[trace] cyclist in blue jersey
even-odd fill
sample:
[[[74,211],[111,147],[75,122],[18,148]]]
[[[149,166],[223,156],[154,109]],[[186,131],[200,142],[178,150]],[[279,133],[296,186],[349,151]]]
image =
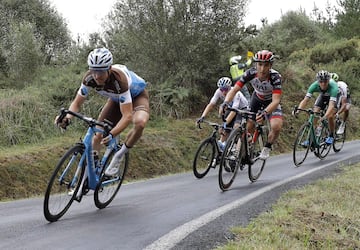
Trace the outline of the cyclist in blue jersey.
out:
[[[112,122],[114,126],[110,132],[109,136],[102,138],[101,133],[95,136],[93,142],[94,153],[97,154],[101,148],[101,144],[106,144],[114,137],[118,135],[128,127],[133,122],[133,127],[128,133],[121,149],[117,152],[109,166],[105,171],[105,175],[112,176],[117,174],[119,164],[124,155],[140,138],[149,119],[149,95],[145,88],[147,84],[144,79],[140,77],[123,65],[113,64],[113,57],[111,52],[105,48],[96,48],[88,54],[88,62],[89,70],[85,74],[76,96],[70,105],[69,110],[78,112],[92,89],[99,94],[108,98],[99,115],[98,120],[102,121],[106,119]],[[70,120],[72,116],[68,114],[58,125],[63,128],[70,124]]]

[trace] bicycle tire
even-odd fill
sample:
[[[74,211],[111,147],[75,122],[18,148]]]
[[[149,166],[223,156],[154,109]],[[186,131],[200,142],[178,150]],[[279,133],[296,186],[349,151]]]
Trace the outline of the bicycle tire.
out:
[[[316,153],[315,155],[320,159],[324,159],[329,153],[332,146],[333,145],[328,144],[327,145],[325,141],[329,134],[329,129],[327,126],[323,126],[322,130],[321,131],[321,135],[319,141],[319,146],[317,150],[315,151]]]
[[[193,163],[193,172],[196,178],[200,179],[204,177],[209,171],[212,165],[216,155],[216,144],[215,146],[216,141],[211,137],[209,137],[202,141],[197,150],[195,154],[194,160]]]
[[[251,164],[248,165],[248,175],[249,179],[251,182],[255,182],[260,176],[263,171],[264,168],[266,163],[266,160],[259,159],[259,156],[265,144],[265,137],[262,131],[260,130],[256,130],[254,134],[255,139],[254,140],[250,147],[252,148],[250,150]]]
[[[219,168],[219,173],[218,178],[219,186],[222,191],[225,191],[229,189],[235,179],[241,164],[240,152],[243,152],[244,143],[241,143],[240,150],[237,149],[238,141],[240,140],[243,133],[241,128],[235,128],[230,134],[227,140],[227,142],[221,158],[221,162]]]
[[[312,142],[310,134],[311,132],[311,124],[307,123],[304,123],[299,129],[293,145],[293,160],[294,164],[298,167],[304,162],[308,154]],[[308,143],[308,145],[305,144],[306,140]]]
[[[125,154],[123,159],[120,164],[119,169],[119,174],[115,177],[108,177],[104,175],[105,170],[108,165],[111,161],[115,154],[115,151],[112,151],[109,156],[102,171],[100,180],[94,191],[94,203],[97,208],[102,209],[108,206],[113,200],[120,189],[126,173],[128,167],[129,161],[129,151]]]
[[[343,148],[346,138],[346,122],[345,125],[344,132],[341,134],[337,134],[336,132],[334,140],[333,147],[334,152],[339,152]],[[336,121],[336,124],[335,131],[338,131],[339,126],[341,122]]]
[[[80,161],[83,155],[84,151],[84,145],[78,144],[67,151],[62,157],[58,163],[49,181],[45,194],[43,208],[44,215],[46,219],[50,222],[55,222],[65,214],[70,207],[75,198],[78,191],[80,187],[81,181],[84,175],[85,165],[85,160],[79,168]]]

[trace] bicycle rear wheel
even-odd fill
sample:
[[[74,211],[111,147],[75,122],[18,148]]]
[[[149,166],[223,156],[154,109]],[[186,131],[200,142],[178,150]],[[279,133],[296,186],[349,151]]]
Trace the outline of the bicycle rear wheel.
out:
[[[242,132],[241,127],[233,130],[227,140],[227,142],[222,156],[220,165],[219,170],[218,180],[219,182],[219,186],[221,190],[226,191],[232,184],[237,174],[239,168],[241,164],[240,152],[243,152],[243,147],[245,146],[241,142],[241,138]]]
[[[345,125],[344,132],[342,134],[338,134],[336,133],[335,135],[333,147],[334,152],[339,152],[343,147],[344,143],[346,139],[346,122]],[[336,124],[335,131],[338,131],[339,127],[341,123],[340,121],[336,121]]]
[[[85,161],[82,161],[84,150],[84,146],[79,144],[75,146],[68,150],[65,154],[60,160],[55,169],[51,177],[46,190],[45,195],[43,207],[44,216],[48,221],[52,222],[56,221],[65,214],[71,205],[74,200],[80,186],[81,181],[83,177],[85,168]]]
[[[102,209],[109,205],[115,197],[119,190],[123,181],[128,167],[129,159],[129,153],[126,153],[120,163],[118,175],[113,177],[108,177],[103,174],[106,168],[111,161],[115,154],[115,151],[112,151],[102,171],[101,176],[101,180],[98,184],[94,191],[94,202],[97,208]]]
[[[263,160],[259,159],[259,156],[265,144],[264,135],[262,131],[256,130],[254,134],[254,140],[252,144],[250,146],[250,150],[251,164],[249,164],[248,171],[248,175],[249,179],[251,182],[255,182],[260,176],[264,168],[266,161],[267,160]]]
[[[317,149],[317,153],[315,154],[318,158],[323,159],[328,155],[332,146],[333,145],[326,144],[325,140],[329,135],[329,128],[326,126],[324,126],[321,131],[321,135],[319,141],[319,148]]]
[[[204,140],[203,140],[196,151],[193,163],[193,172],[195,176],[195,177],[200,178],[199,179],[204,177],[209,171],[214,162],[216,151],[216,144],[215,146],[216,141],[212,138],[211,137]]]
[[[293,147],[293,161],[294,163],[297,167],[301,165],[305,160],[307,156],[312,142],[310,138],[311,138],[311,124],[307,123],[304,123],[300,128],[295,139]]]

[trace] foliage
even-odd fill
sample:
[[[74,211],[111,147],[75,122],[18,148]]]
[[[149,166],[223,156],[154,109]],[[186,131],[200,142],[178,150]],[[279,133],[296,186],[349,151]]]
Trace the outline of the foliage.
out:
[[[338,37],[351,38],[355,36],[359,37],[360,31],[360,24],[359,26],[360,18],[360,0],[338,0],[338,2],[341,8],[338,11],[336,18],[337,19],[337,23],[335,27],[335,32],[337,36]]]
[[[265,25],[261,30],[259,35],[251,39],[248,43],[253,45],[257,50],[266,49],[272,50],[275,53],[284,58],[288,56],[294,51],[312,47],[316,44],[325,40],[327,36],[320,28],[315,25],[315,22],[310,20],[306,14],[300,11],[290,11],[282,16],[281,20],[271,25]]]
[[[37,69],[43,65],[64,59],[64,54],[70,51],[71,40],[65,22],[49,4],[47,0],[30,0],[26,1],[16,0],[3,0],[0,4],[0,20],[2,24],[0,28],[0,70],[3,74],[0,78],[0,87],[4,88],[9,86],[8,81],[15,78],[15,84],[11,84],[11,87],[23,87],[23,83],[29,81],[34,75]]]
[[[188,1],[177,0],[173,1],[158,0],[154,1],[148,0],[143,1],[125,0],[118,2],[115,9],[108,19],[106,42],[114,53],[114,57],[134,70],[155,86],[171,83],[173,88],[194,88],[207,89],[218,77],[224,73],[226,68],[218,65],[227,65],[227,59],[223,56],[228,54],[233,42],[237,40],[242,32],[239,25],[242,21],[243,13],[243,5],[247,2],[243,0],[232,1],[228,0],[217,1],[213,0],[201,1],[196,0]],[[182,102],[183,94],[171,96],[180,99],[172,102]],[[189,102],[184,105],[191,106]],[[172,105],[168,101],[166,105]]]
[[[3,42],[5,50],[4,49],[3,55],[6,59],[8,69],[8,73],[12,81],[16,83],[16,87],[22,87],[24,82],[29,81],[36,75],[36,71],[43,63],[43,59],[38,41],[40,41],[34,35],[34,31],[35,27],[31,23],[27,23],[23,23],[15,24],[11,24],[9,28],[9,34]]]

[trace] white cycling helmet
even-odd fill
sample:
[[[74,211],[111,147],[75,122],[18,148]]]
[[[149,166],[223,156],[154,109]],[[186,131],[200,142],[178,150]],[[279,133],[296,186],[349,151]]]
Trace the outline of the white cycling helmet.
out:
[[[316,78],[319,81],[326,81],[330,80],[331,77],[329,72],[325,70],[321,70],[317,73]]]
[[[218,80],[217,85],[221,90],[228,90],[230,89],[232,84],[232,80],[228,77],[222,77]]]
[[[239,54],[238,56],[234,56],[229,59],[229,65],[232,65],[240,63],[240,62],[242,58]]]
[[[111,53],[108,49],[104,48],[97,48],[95,49],[89,53],[88,58],[88,65],[90,70],[108,70],[112,64],[113,62],[113,58]]]

